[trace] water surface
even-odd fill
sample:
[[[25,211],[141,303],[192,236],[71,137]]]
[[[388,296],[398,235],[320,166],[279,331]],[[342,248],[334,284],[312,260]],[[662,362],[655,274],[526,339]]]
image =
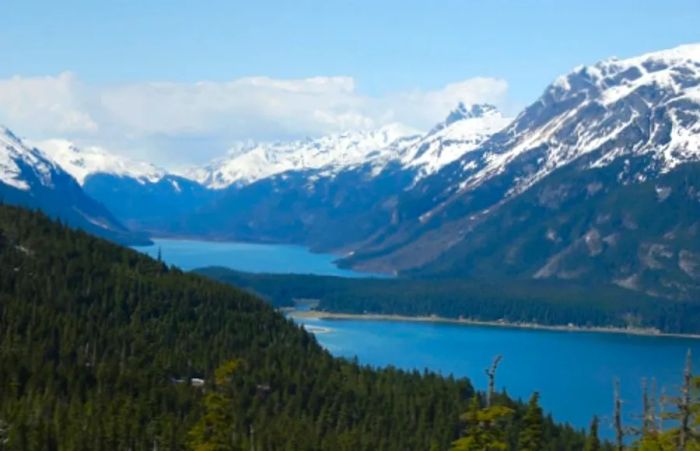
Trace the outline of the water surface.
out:
[[[309,325],[320,343],[336,356],[357,357],[361,363],[377,366],[393,365],[405,369],[430,369],[446,375],[467,376],[477,388],[486,389],[485,370],[499,353],[504,357],[497,373],[497,386],[517,398],[527,399],[533,391],[539,392],[544,409],[554,415],[557,420],[568,422],[581,429],[588,426],[593,415],[598,415],[602,420],[605,435],[609,436],[613,405],[613,379],[619,377],[624,404],[623,412],[628,423],[638,423],[637,413],[641,412],[641,382],[643,378],[656,378],[657,384],[669,393],[675,393],[681,381],[686,350],[692,349],[695,356],[700,356],[700,340],[669,337],[656,337],[620,334],[552,331],[434,323],[369,320],[342,320],[300,319],[302,323]]]
[[[377,366],[393,365],[405,369],[429,369],[444,374],[468,377],[476,387],[484,389],[486,385],[484,370],[498,353],[504,356],[498,371],[497,385],[516,398],[528,398],[533,391],[539,391],[543,407],[560,421],[566,421],[580,428],[587,427],[593,415],[601,416],[603,433],[609,437],[613,400],[613,378],[620,378],[625,417],[628,423],[638,422],[637,416],[641,409],[641,380],[656,378],[659,387],[672,395],[679,385],[686,351],[691,348],[695,356],[700,356],[700,340],[614,334],[552,331],[433,323],[371,320],[324,320],[302,319],[322,345],[338,356],[357,357],[361,363]],[[153,246],[136,248],[155,257],[160,250],[163,260],[187,270],[207,266],[223,266],[247,272],[300,273],[356,277],[365,275],[337,268],[332,255],[313,253],[300,246],[215,242],[188,240],[156,239]]]
[[[163,261],[187,270],[209,266],[220,266],[246,272],[289,273],[327,275],[350,277],[367,277],[368,274],[338,268],[334,262],[338,257],[328,254],[314,253],[301,246],[289,245],[228,242],[219,242],[177,239],[152,239],[154,245],[134,248],[156,258],[160,250]]]

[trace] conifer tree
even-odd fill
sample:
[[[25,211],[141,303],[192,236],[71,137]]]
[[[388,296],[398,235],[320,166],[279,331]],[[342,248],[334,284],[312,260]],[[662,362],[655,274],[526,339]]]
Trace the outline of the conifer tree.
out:
[[[599,424],[599,420],[597,416],[594,416],[591,421],[589,434],[586,439],[585,451],[600,451],[601,445],[598,435]]]
[[[523,422],[522,429],[519,435],[518,444],[519,451],[537,451],[541,450],[543,443],[543,417],[542,410],[538,403],[539,395],[536,391],[530,398],[527,409],[523,417]]]
[[[495,405],[481,409],[478,397],[476,395],[472,397],[468,411],[460,417],[465,424],[465,435],[452,443],[452,451],[491,451],[504,450],[508,449],[505,431],[505,421],[512,415],[513,411],[511,408],[501,405]]]
[[[205,413],[192,429],[189,434],[191,449],[195,451],[230,451],[238,449],[233,440],[234,435],[232,429],[234,421],[232,414],[233,395],[230,382],[231,377],[241,363],[237,360],[230,360],[221,365],[216,371],[212,391],[207,394],[204,399]]]

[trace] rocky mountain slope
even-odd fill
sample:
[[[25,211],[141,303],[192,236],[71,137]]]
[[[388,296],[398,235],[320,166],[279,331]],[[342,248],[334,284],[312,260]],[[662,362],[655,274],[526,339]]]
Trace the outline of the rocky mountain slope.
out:
[[[695,289],[698,279],[694,238],[699,219],[696,177],[700,151],[700,45],[690,45],[625,60],[614,59],[578,68],[555,81],[534,104],[525,109],[509,126],[402,195],[394,213],[399,219],[376,234],[376,238],[359,249],[346,263],[357,268],[428,274],[457,274],[474,276],[578,279],[617,284],[658,294],[665,292],[681,296]]]

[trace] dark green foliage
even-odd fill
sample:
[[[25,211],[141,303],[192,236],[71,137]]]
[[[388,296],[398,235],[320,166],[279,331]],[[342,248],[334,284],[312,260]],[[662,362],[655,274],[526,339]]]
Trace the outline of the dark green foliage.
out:
[[[460,438],[452,442],[452,450],[472,450],[476,451],[505,449],[510,450],[521,450],[521,437],[528,426],[528,405],[514,402],[505,395],[496,393],[491,407],[485,406],[484,397],[478,394],[470,400],[468,409],[460,416],[462,428]],[[540,418],[541,436],[539,451],[580,451],[584,447],[585,439],[582,433],[567,426],[560,426],[555,424],[550,417]]]
[[[684,333],[700,333],[700,303],[675,301],[650,297],[614,286],[605,285],[589,287],[558,281],[518,280],[485,282],[455,279],[352,279],[326,276],[296,275],[246,274],[223,268],[205,268],[197,271],[221,281],[245,288],[261,295],[277,306],[291,306],[294,299],[318,299],[318,310],[348,313],[371,313],[416,316],[436,315],[449,318],[467,318],[486,321],[533,322],[546,325],[606,326],[655,328],[663,332]]]
[[[234,402],[236,395],[232,381],[232,377],[237,369],[241,366],[241,362],[237,360],[231,360],[221,365],[217,370],[210,390],[204,397],[204,412],[202,416],[190,431],[188,439],[190,448],[197,451],[209,451],[224,450],[240,444],[235,441],[235,426],[236,422],[233,416],[234,412],[231,406]]]
[[[262,450],[290,449],[371,450],[445,449],[457,438],[459,415],[466,410],[472,389],[467,381],[393,369],[374,370],[332,357],[318,346],[315,339],[254,296],[194,274],[187,274],[133,251],[69,229],[38,214],[3,206],[0,210],[0,437],[8,450],[47,450],[184,449],[188,433],[209,412],[225,412],[226,435],[240,448]],[[557,449],[578,449],[582,444],[582,434],[547,421],[546,441]],[[213,376],[217,367],[232,358],[240,362],[221,391],[223,398],[210,398],[206,407],[205,394],[217,393],[223,382]],[[505,435],[517,435],[518,422],[511,423]],[[191,383],[192,377],[205,379],[203,388]]]
[[[513,413],[513,409],[503,405],[497,405],[481,408],[478,397],[474,396],[466,413],[460,416],[465,425],[465,435],[452,443],[452,451],[487,451],[504,450],[508,449],[507,438],[506,431],[508,427],[508,422]]]
[[[601,445],[600,440],[598,436],[599,424],[599,420],[597,416],[594,416],[591,422],[589,433],[587,439],[586,437],[585,451],[601,451]]]
[[[534,393],[531,398],[522,419],[522,428],[519,435],[518,445],[518,449],[522,451],[540,451],[543,445],[543,415],[542,410],[538,403],[539,396],[538,393]]]

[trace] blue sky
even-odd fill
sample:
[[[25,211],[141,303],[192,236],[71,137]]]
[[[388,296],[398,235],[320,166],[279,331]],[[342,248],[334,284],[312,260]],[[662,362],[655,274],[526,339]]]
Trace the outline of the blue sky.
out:
[[[27,88],[31,95],[25,102],[40,103],[35,90],[50,96],[61,90],[75,91],[71,98],[45,100],[45,105],[69,106],[68,126],[52,130],[28,120],[30,112],[18,119],[1,102],[18,101],[16,85],[7,85],[16,93],[0,97],[0,122],[24,128],[18,133],[44,136],[60,134],[85,141],[92,139],[102,144],[119,134],[133,137],[118,144],[122,147],[134,146],[142,150],[166,146],[174,137],[191,145],[190,139],[203,145],[225,146],[227,140],[243,138],[270,138],[320,133],[333,128],[281,122],[278,116],[252,125],[250,118],[233,117],[225,119],[237,133],[221,135],[220,130],[212,130],[213,141],[207,140],[207,129],[182,122],[178,131],[155,126],[145,130],[122,130],[111,126],[129,111],[116,115],[90,110],[96,102],[93,92],[127,87],[135,89],[141,83],[168,82],[183,90],[201,81],[220,83],[263,76],[267,82],[327,77],[334,93],[351,91],[385,107],[398,97],[441,91],[446,86],[479,77],[508,83],[505,90],[495,84],[483,100],[492,100],[511,113],[535,99],[552,79],[579,64],[588,64],[610,56],[626,57],[700,40],[700,2],[696,0],[637,1],[554,1],[544,0],[438,1],[185,1],[61,1],[3,0],[0,18],[0,80],[43,81],[41,88]],[[353,99],[342,98],[341,106],[333,102],[333,115],[343,108],[354,115]],[[386,113],[361,123],[374,125],[386,118],[401,120],[406,118]],[[434,118],[426,116],[407,120],[421,127]],[[341,120],[332,119],[340,127],[355,123],[348,116]],[[118,96],[111,91],[112,104],[129,96],[120,90]],[[324,113],[330,108],[322,101],[312,109]],[[391,111],[408,108],[403,102]],[[65,78],[61,83],[55,82],[62,73]]]

